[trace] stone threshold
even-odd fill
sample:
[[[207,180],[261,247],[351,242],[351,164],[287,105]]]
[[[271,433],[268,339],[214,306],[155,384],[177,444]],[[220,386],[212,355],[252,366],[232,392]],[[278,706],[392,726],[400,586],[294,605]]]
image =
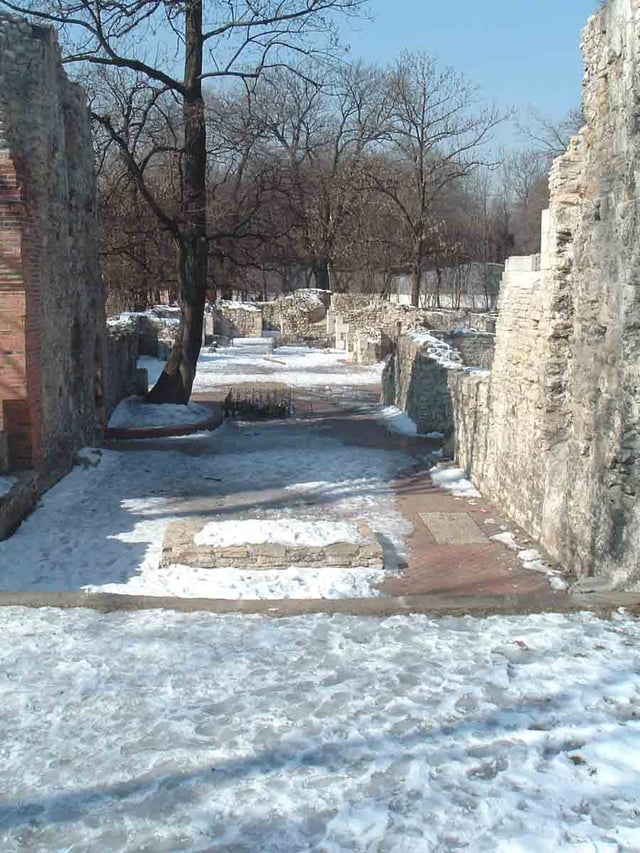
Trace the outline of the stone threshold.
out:
[[[474,597],[438,595],[417,595],[355,599],[336,599],[238,600],[164,597],[103,593],[30,591],[26,592],[0,592],[0,607],[55,608],[59,609],[86,608],[106,613],[110,612],[161,609],[182,612],[205,612],[242,615],[257,614],[278,618],[310,614],[338,614],[384,618],[397,615],[421,614],[435,617],[460,616],[522,615],[548,613],[567,613],[590,612],[599,617],[607,618],[621,608],[633,615],[640,616],[640,593],[604,593],[534,597]]]

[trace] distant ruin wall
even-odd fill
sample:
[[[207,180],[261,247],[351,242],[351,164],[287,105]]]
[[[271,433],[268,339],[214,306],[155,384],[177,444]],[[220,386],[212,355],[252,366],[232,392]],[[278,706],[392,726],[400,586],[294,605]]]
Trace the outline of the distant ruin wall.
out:
[[[88,111],[80,88],[69,83],[59,61],[59,51],[53,30],[0,15],[0,431],[8,436],[10,467],[35,467],[44,486],[69,468],[75,450],[94,439],[96,425],[105,417],[99,377],[107,354],[102,286],[99,272],[93,158]]]
[[[637,117],[640,97],[640,0],[612,0],[586,25],[582,45],[586,68],[583,97],[586,125],[554,165],[550,178],[551,204],[544,222],[540,270],[506,271],[501,294],[494,364],[490,379],[460,376],[452,384],[459,454],[476,484],[544,545],[554,558],[583,577],[596,576],[609,586],[637,586],[640,582],[640,284],[640,128]]]

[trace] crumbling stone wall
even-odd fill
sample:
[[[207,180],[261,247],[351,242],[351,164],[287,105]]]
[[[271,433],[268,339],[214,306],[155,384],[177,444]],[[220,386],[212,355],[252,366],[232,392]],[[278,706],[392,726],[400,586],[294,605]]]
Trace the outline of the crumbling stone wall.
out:
[[[128,396],[147,392],[137,367],[137,362],[139,354],[139,330],[135,315],[131,315],[127,323],[117,320],[107,321],[107,356],[106,366],[103,372],[104,396],[107,414],[111,413],[120,400]]]
[[[640,405],[640,191],[636,177],[640,172],[640,127],[637,120],[640,90],[639,0],[612,0],[586,25],[582,44],[586,68],[583,97],[586,125],[552,169],[550,211],[543,223],[543,245],[539,271],[510,276],[501,294],[494,364],[490,380],[461,378],[454,397],[460,460],[469,467],[473,481],[544,545],[553,557],[583,577],[594,576],[607,586],[637,586],[640,582]]]
[[[265,330],[278,331],[283,338],[299,338],[310,341],[324,342],[326,338],[325,319],[331,299],[331,292],[317,289],[301,289],[270,302],[259,303],[262,313]]]
[[[215,333],[228,337],[261,337],[263,329],[263,315],[259,306],[248,303],[236,303],[228,301],[217,302],[215,308],[216,314]]]
[[[69,83],[62,68],[54,30],[0,15],[0,364],[0,430],[8,435],[10,468],[36,468],[42,486],[67,471],[76,448],[92,441],[105,415],[101,376],[106,356],[106,335],[102,286],[99,271],[93,157],[88,113],[81,89]]]
[[[389,357],[383,371],[382,382],[382,402],[386,405],[394,405],[406,412],[416,424],[418,432],[425,433],[436,431],[449,434],[453,428],[453,413],[451,395],[449,388],[449,374],[465,370],[460,355],[447,344],[425,333],[403,335],[399,338],[395,350]]]
[[[459,353],[465,365],[485,370],[490,369],[493,361],[495,346],[495,335],[490,333],[461,329],[449,332],[432,332],[436,337],[446,343]]]

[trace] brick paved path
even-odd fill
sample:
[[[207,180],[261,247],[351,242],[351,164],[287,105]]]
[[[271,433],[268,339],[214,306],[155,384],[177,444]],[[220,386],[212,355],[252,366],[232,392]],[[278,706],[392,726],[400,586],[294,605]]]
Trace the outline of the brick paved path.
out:
[[[438,441],[421,437],[410,437],[391,432],[362,407],[377,400],[377,388],[359,389],[351,406],[344,398],[336,399],[322,392],[300,391],[296,400],[298,416],[309,420],[311,426],[322,420],[323,429],[345,443],[364,447],[405,451],[413,456],[415,464],[404,472],[392,485],[397,495],[400,511],[413,523],[414,531],[407,541],[409,551],[407,564],[398,576],[388,579],[381,588],[390,596],[426,595],[469,596],[508,596],[513,598],[548,597],[551,591],[545,575],[524,569],[514,552],[501,543],[491,541],[489,537],[508,529],[514,532],[520,546],[536,547],[521,530],[510,524],[483,498],[459,498],[432,484],[428,471],[435,461],[431,453],[438,448]],[[218,394],[203,396],[200,399],[221,399],[227,391],[222,388]],[[435,536],[433,531],[434,515],[440,526]],[[564,593],[555,593],[554,598],[563,597]],[[278,496],[274,494],[272,500],[278,503]],[[283,503],[290,496],[282,494]],[[470,538],[477,541],[464,542]]]

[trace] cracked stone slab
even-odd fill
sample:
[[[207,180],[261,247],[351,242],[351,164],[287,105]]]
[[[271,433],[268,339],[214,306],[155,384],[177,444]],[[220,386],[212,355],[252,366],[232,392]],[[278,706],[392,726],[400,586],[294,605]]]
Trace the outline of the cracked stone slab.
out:
[[[370,527],[364,523],[357,524],[360,542],[337,542],[323,546],[291,545],[276,543],[246,544],[240,543],[223,547],[195,544],[195,537],[212,518],[204,516],[170,522],[166,527],[160,562],[160,569],[177,564],[201,568],[239,568],[251,570],[285,569],[292,566],[308,568],[338,567],[383,569],[383,549]]]
[[[488,540],[469,513],[461,512],[452,513],[442,512],[431,512],[429,513],[419,513],[420,518],[431,533],[438,545],[446,545],[486,544]]]

